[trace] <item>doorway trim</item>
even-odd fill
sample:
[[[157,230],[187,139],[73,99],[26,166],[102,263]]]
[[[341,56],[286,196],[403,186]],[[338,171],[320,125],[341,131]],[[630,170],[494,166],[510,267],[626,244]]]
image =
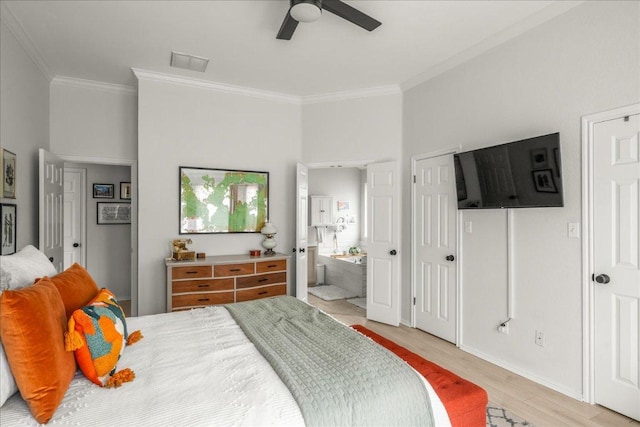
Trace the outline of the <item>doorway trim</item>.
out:
[[[595,295],[590,277],[594,270],[594,249],[593,234],[594,230],[593,217],[593,193],[594,189],[593,172],[594,126],[598,123],[630,115],[640,114],[640,103],[584,116],[581,121],[582,142],[581,146],[582,158],[581,175],[582,185],[582,269],[583,333],[583,381],[582,400],[591,404],[595,404],[595,309],[594,305]]]
[[[416,219],[414,214],[416,203],[416,190],[413,184],[413,180],[416,175],[416,163],[421,160],[455,154],[461,151],[461,147],[456,147],[419,154],[411,156],[411,226],[411,234],[410,246],[411,244],[410,267],[411,297],[411,327],[416,329],[416,321],[415,310],[416,306],[413,302],[417,294],[415,273],[416,259],[416,252],[415,248],[416,242]],[[462,327],[461,326],[462,320],[461,305],[462,297],[460,283],[461,285],[462,270],[461,265],[462,261],[460,257],[461,249],[461,234],[459,228],[461,214],[458,210],[455,215],[456,219],[455,227],[456,233],[456,252],[455,256],[458,261],[455,266],[456,270],[456,311],[455,322],[456,320],[455,343],[456,347],[460,347]]]
[[[138,177],[136,160],[132,160],[83,156],[78,156],[59,154],[55,154],[65,162],[74,163],[80,163],[97,164],[119,166],[129,166],[131,169],[131,187],[132,191],[131,198],[131,207],[132,211],[131,226],[131,316],[138,316],[138,242],[137,238],[138,232],[137,201],[137,181]]]

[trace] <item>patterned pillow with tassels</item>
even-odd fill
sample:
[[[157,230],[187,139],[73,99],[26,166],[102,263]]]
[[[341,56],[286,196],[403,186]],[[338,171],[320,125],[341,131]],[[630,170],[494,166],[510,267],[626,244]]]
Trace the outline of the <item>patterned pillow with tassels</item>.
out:
[[[65,336],[65,347],[67,351],[73,351],[78,365],[86,377],[99,386],[116,387],[125,382],[132,381],[135,375],[130,369],[125,369],[116,373],[116,366],[126,345],[130,345],[142,338],[140,331],[136,331],[129,335],[124,314],[115,297],[108,289],[103,288],[87,306],[74,311],[68,322],[68,330]]]

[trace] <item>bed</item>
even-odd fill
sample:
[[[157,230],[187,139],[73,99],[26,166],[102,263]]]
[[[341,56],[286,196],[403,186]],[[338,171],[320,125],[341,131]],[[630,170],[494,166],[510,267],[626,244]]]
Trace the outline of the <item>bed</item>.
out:
[[[135,379],[116,388],[99,387],[88,379],[82,371],[74,369],[64,389],[47,422],[53,424],[86,425],[187,426],[206,425],[424,425],[451,426],[446,409],[431,385],[415,370],[392,353],[370,339],[295,298],[285,296],[242,303],[125,319],[127,331],[140,330],[145,338],[124,348],[117,362],[118,369],[127,368],[135,372]],[[10,384],[16,357],[5,344],[9,341],[6,330],[8,309],[4,308],[0,314],[3,348],[0,354],[1,425],[38,425],[31,402],[25,400],[22,388]],[[7,290],[0,300],[3,305],[16,287],[16,265],[0,261],[3,272],[2,287]],[[88,294],[62,287],[59,294],[76,300],[64,306],[64,316],[69,316],[74,306],[86,304]],[[31,264],[27,269],[33,276],[28,281],[55,273]],[[44,255],[33,248],[28,250],[30,262]],[[73,280],[66,280],[64,285],[73,285]],[[13,274],[13,285],[6,277]]]

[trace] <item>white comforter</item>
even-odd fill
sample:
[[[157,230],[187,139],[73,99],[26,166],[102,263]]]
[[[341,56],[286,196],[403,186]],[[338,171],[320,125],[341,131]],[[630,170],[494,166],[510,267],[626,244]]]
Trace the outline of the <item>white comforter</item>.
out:
[[[101,388],[88,381],[81,373],[77,373],[50,424],[85,426],[193,426],[216,425],[222,426],[289,425],[303,426],[304,421],[295,401],[287,388],[223,307],[210,307],[204,309],[126,319],[129,332],[140,328],[145,338],[125,350],[117,369],[130,368],[137,374],[135,380],[116,389]],[[37,425],[23,400],[16,394],[10,398],[0,410],[0,422],[1,426]],[[445,409],[431,387],[425,382],[430,396],[437,427],[450,425]]]

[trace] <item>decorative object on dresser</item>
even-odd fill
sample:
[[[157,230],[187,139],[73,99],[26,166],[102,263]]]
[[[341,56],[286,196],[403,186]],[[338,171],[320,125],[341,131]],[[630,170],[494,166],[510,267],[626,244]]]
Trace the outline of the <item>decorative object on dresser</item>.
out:
[[[180,196],[179,207],[180,213],[179,234],[228,233],[259,233],[268,217],[268,188],[269,173],[265,172],[215,169],[190,167],[179,167],[180,181]]]
[[[2,169],[2,197],[16,199],[16,186],[15,188],[16,180],[16,154],[13,153],[5,149],[2,149],[2,155],[1,159]]]
[[[289,256],[277,253],[270,256],[231,255],[211,256],[193,261],[184,261],[166,260],[167,278],[167,312],[182,310],[206,306],[238,302],[289,294]]]
[[[93,198],[105,198],[114,199],[114,184],[103,184],[93,183]]]
[[[191,251],[187,248],[186,244],[192,244],[192,239],[174,239],[172,242],[172,256],[174,260],[181,261],[190,260],[194,260],[196,255],[195,251]]]
[[[1,234],[0,232],[1,255],[8,255],[16,253],[17,214],[17,204],[0,204],[0,220],[1,222],[0,226]]]
[[[261,230],[261,234],[266,236],[261,245],[266,249],[265,255],[274,255],[275,253],[273,249],[277,246],[277,242],[273,238],[274,235],[277,234],[277,228],[268,220],[265,225]]]

